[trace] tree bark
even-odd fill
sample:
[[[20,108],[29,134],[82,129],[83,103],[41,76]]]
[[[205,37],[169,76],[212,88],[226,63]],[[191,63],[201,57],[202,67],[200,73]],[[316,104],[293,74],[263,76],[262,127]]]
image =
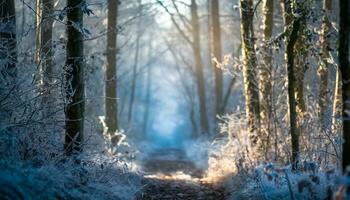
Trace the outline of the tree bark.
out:
[[[209,134],[209,128],[207,112],[206,101],[206,97],[205,82],[204,78],[203,65],[200,50],[201,50],[199,29],[200,30],[199,24],[199,20],[197,10],[197,5],[195,0],[191,0],[191,20],[193,31],[192,30],[193,38],[193,43],[192,48],[194,53],[195,63],[195,67],[197,79],[197,89],[199,100],[200,112],[201,132],[205,134]]]
[[[220,64],[222,61],[222,55],[221,34],[220,18],[219,7],[219,1],[217,0],[212,0],[211,8],[212,26],[212,33],[213,41],[212,39],[213,53],[214,57]],[[217,64],[217,62],[213,62],[214,70],[215,85],[216,103],[216,114],[222,114],[223,112],[222,108],[223,86],[223,76],[222,71]]]
[[[334,88],[333,102],[332,109],[332,130],[333,134],[336,134],[337,130],[342,129],[342,123],[339,123],[339,119],[343,118],[342,117],[342,90],[341,77],[341,73],[339,67],[337,67],[336,70],[336,76]]]
[[[36,7],[35,12],[36,10],[35,17],[36,28],[35,41],[36,48],[34,60],[37,63],[35,64],[39,64],[40,60],[41,42],[41,24],[42,16],[41,1],[43,0],[36,0]],[[38,82],[40,79],[39,77],[39,79]]]
[[[53,18],[52,14],[53,14],[54,0],[41,0],[42,5],[41,10],[41,25],[39,29],[41,31],[40,36],[40,48],[39,53],[42,66],[42,80],[43,88],[45,92],[43,100],[43,104],[48,104],[50,100],[49,100],[51,96],[50,91],[51,91],[50,87],[52,83],[53,79],[52,80],[53,72],[53,49],[52,40]],[[49,116],[51,112],[49,105],[45,105],[47,108],[45,115]]]
[[[14,0],[6,0],[1,2],[0,7],[0,24],[2,28],[0,30],[0,46],[2,47],[0,50],[0,62],[4,64],[1,66],[0,71],[5,80],[12,82],[13,78],[15,78],[17,74],[16,71],[17,56],[16,23],[15,3]]]
[[[295,67],[294,74],[296,80],[294,84],[295,86],[295,96],[298,116],[297,117],[299,122],[302,122],[305,114],[307,110],[306,105],[304,98],[304,78],[306,69],[305,62],[307,51],[303,50],[305,43],[304,39],[299,36],[293,48],[297,49],[294,56],[294,64],[295,62],[294,69]],[[293,5],[297,5],[297,2],[294,0],[281,0],[281,4],[284,10],[284,22],[286,28],[293,22],[293,8],[292,10]],[[300,35],[304,34],[302,32],[305,28],[306,24],[306,20],[300,20]],[[301,129],[301,124],[297,124],[298,128]],[[305,7],[301,9],[306,9]]]
[[[67,43],[65,73],[65,90],[66,94],[65,117],[65,127],[66,131],[65,140],[65,151],[67,155],[76,154],[82,150],[81,146],[83,141],[84,125],[84,106],[85,102],[84,91],[84,71],[83,36],[81,32],[75,28],[83,25],[83,14],[80,6],[84,0],[67,0]]]
[[[286,53],[285,55],[287,63],[288,83],[288,91],[289,109],[290,127],[290,131],[292,147],[292,154],[291,158],[292,166],[292,170],[296,170],[298,165],[299,159],[299,134],[300,136],[299,130],[297,126],[297,112],[296,85],[295,83],[297,80],[295,72],[295,63],[294,65],[295,57],[295,46],[297,42],[301,24],[300,18],[292,18],[292,25],[290,33],[286,40]],[[288,0],[285,0],[285,20],[290,16],[294,16],[292,10],[287,3]],[[287,25],[285,28],[287,32]]]
[[[254,18],[253,1],[251,0],[240,0],[241,10],[240,14],[241,16],[241,38],[242,44],[243,66],[244,86],[245,96],[246,112],[248,123],[248,128],[250,141],[253,148],[259,148],[261,147],[260,126],[260,114],[259,95],[259,91],[257,77],[257,61],[255,49],[255,41],[253,26],[253,16]],[[261,152],[261,148],[256,152]]]
[[[323,8],[324,12],[325,12],[322,20],[321,35],[320,34],[321,42],[321,61],[320,66],[318,72],[320,81],[319,104],[319,115],[321,126],[324,131],[328,131],[329,123],[327,123],[326,115],[327,107],[327,106],[329,102],[328,95],[329,93],[327,87],[328,89],[328,70],[331,66],[327,60],[329,58],[330,44],[329,37],[331,26],[330,20],[329,19],[329,15],[332,8],[332,1],[330,0],[324,0],[323,3]]]
[[[118,0],[108,0],[108,23],[107,27],[108,31],[107,38],[107,58],[105,92],[106,99],[105,100],[105,108],[106,118],[105,116],[106,124],[108,129],[108,133],[111,134],[115,133],[118,128],[118,115],[117,92],[117,65],[116,67],[117,61],[116,57],[117,53],[117,38],[118,30],[117,26],[118,6]]]
[[[263,31],[264,35],[263,39],[264,51],[264,64],[261,68],[260,74],[261,100],[260,98],[261,104],[261,113],[262,131],[263,141],[265,149],[265,157],[267,157],[267,148],[265,148],[269,146],[269,137],[271,130],[270,123],[271,125],[271,117],[272,113],[271,98],[272,82],[271,84],[272,61],[272,47],[268,44],[272,36],[273,32],[273,24],[274,4],[274,0],[265,0],[263,10],[264,15],[263,24]]]
[[[338,49],[339,63],[339,67],[341,72],[342,82],[342,95],[343,107],[342,111],[343,123],[343,137],[344,141],[343,143],[342,162],[342,166],[345,173],[346,167],[350,165],[350,65],[349,56],[350,34],[350,4],[348,0],[340,0],[339,3],[340,11],[339,34],[339,44]]]

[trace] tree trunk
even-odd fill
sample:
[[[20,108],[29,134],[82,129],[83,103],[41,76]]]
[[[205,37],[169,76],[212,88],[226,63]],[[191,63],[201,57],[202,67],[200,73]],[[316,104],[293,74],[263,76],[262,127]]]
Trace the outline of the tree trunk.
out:
[[[285,53],[287,63],[288,83],[289,110],[290,124],[290,131],[292,146],[292,155],[291,159],[292,165],[292,170],[296,170],[298,165],[299,159],[299,134],[300,136],[299,130],[297,126],[297,110],[296,90],[296,86],[295,82],[297,81],[295,71],[295,67],[294,63],[295,59],[295,46],[298,39],[299,32],[301,24],[300,18],[293,18],[292,25],[290,33],[287,37],[286,42],[286,55]],[[285,19],[287,19],[291,16],[293,16],[293,13],[289,3],[289,6],[286,0],[285,1]],[[286,28],[287,30],[287,25]]]
[[[241,8],[241,35],[242,45],[243,65],[244,87],[245,94],[246,112],[248,124],[248,128],[250,141],[253,148],[259,148],[257,152],[261,153],[261,149],[260,124],[260,114],[259,95],[259,91],[257,77],[257,61],[255,49],[253,22],[254,13],[252,0],[240,0]]]
[[[344,142],[343,141],[342,163],[342,167],[345,172],[346,167],[350,165],[350,80],[350,65],[349,56],[350,34],[350,4],[348,0],[340,0],[339,3],[340,10],[339,37],[338,55],[339,57],[339,67],[341,72],[342,82],[342,94],[343,108],[342,112],[343,120],[343,136]]]
[[[116,67],[117,59],[116,61],[117,47],[117,35],[118,31],[117,26],[118,4],[118,0],[108,0],[108,23],[107,27],[108,31],[107,38],[107,66],[106,70],[105,97],[106,95],[105,103],[106,125],[108,129],[108,133],[112,134],[115,133],[118,128],[118,121],[117,86],[117,78]]]
[[[16,77],[17,48],[16,31],[16,21],[15,4],[14,0],[6,0],[1,2],[0,7],[0,24],[2,28],[0,30],[0,46],[2,47],[0,50],[0,60],[1,64],[0,71],[5,80],[12,82],[11,80]]]
[[[321,39],[321,61],[320,66],[318,72],[320,81],[319,104],[319,117],[322,129],[325,131],[328,131],[329,123],[327,123],[326,114],[327,108],[328,102],[329,104],[328,93],[328,70],[331,66],[328,62],[327,60],[329,57],[330,44],[329,37],[331,26],[331,24],[329,18],[330,11],[332,8],[332,1],[330,0],[324,0],[323,3],[323,9],[325,13],[324,14],[322,22],[322,28],[320,37]]]
[[[74,27],[83,25],[83,14],[80,6],[84,0],[67,0],[67,42],[65,74],[66,105],[65,106],[65,127],[66,131],[65,140],[65,150],[67,155],[75,154],[81,151],[81,146],[83,141],[84,121],[84,106],[85,102],[84,91],[84,79],[83,36],[81,32]]]
[[[136,19],[138,20],[137,25],[137,30],[136,43],[135,50],[134,63],[132,73],[132,74],[131,93],[130,98],[128,113],[128,123],[129,125],[132,121],[133,109],[136,90],[137,72],[139,57],[139,53],[140,43],[141,33],[140,29],[141,25],[141,19]],[[141,4],[141,0],[138,0],[139,12],[140,14],[142,10]]]
[[[23,6],[22,10],[22,14],[21,27],[20,35],[22,36],[24,35],[26,20],[26,15],[27,17],[26,13],[26,9],[24,9],[25,5],[25,3],[26,2],[22,1],[22,8]]]
[[[199,103],[201,128],[201,132],[205,134],[209,134],[209,128],[207,112],[206,101],[206,97],[205,82],[204,78],[203,65],[200,50],[201,52],[200,41],[200,36],[199,31],[200,31],[198,14],[197,11],[197,5],[195,0],[191,0],[191,20],[193,31],[192,30],[193,38],[193,43],[192,48],[194,53],[195,63],[195,67],[197,79],[197,90],[199,99]]]
[[[272,85],[271,81],[272,63],[272,51],[270,45],[268,44],[272,36],[273,32],[273,28],[274,0],[265,0],[263,10],[264,15],[263,24],[263,30],[264,36],[263,40],[264,50],[264,64],[261,69],[260,74],[261,97],[260,102],[261,100],[261,108],[260,106],[261,112],[262,132],[264,147],[269,147],[269,137],[271,130],[270,123],[271,125],[271,116],[272,112],[271,101],[271,95]],[[267,157],[267,148],[265,148],[265,157]]]
[[[146,89],[146,97],[145,110],[143,120],[143,136],[146,136],[147,134],[148,125],[149,119],[150,101],[151,97],[151,86],[152,88],[151,81],[151,75],[152,71],[151,70],[151,66],[147,66],[147,72]]]
[[[43,100],[45,105],[49,102],[50,94],[50,87],[52,83],[53,69],[53,52],[52,41],[53,17],[55,16],[52,16],[53,12],[54,2],[53,0],[41,0],[42,6],[42,13],[41,17],[42,17],[41,21],[42,21],[40,28],[41,33],[40,34],[40,41],[41,39],[40,46],[41,50],[39,52],[40,57],[42,65],[42,74],[43,72],[42,79],[43,86],[45,93],[44,98]],[[50,112],[51,112],[49,108],[46,112],[45,116],[49,116]]]
[[[151,79],[152,75],[152,67],[151,65],[147,65],[147,70],[146,85],[145,110],[143,120],[143,129],[142,127],[143,132],[143,136],[146,136],[147,134],[148,127],[149,121],[149,114],[151,99],[151,93],[152,83]],[[148,58],[150,59],[152,55],[153,49],[152,41],[150,36],[149,40],[148,49]]]
[[[342,89],[340,69],[337,66],[336,71],[336,76],[334,88],[334,92],[332,110],[332,133],[335,134],[336,134],[339,129],[342,129],[342,123],[339,123],[339,119],[343,118],[342,117]]]
[[[212,0],[211,8],[212,24],[212,33],[213,41],[212,39],[213,45],[213,54],[215,59],[220,63],[222,62],[222,55],[221,34],[220,18],[219,7],[219,1],[217,0]],[[222,114],[223,111],[222,108],[223,84],[223,76],[222,71],[217,64],[217,62],[212,63],[214,67],[215,83],[216,107],[216,114]]]
[[[295,95],[297,110],[298,115],[297,118],[299,122],[302,122],[307,109],[306,104],[304,98],[304,79],[306,68],[304,60],[306,59],[306,57],[307,51],[303,50],[304,44],[305,46],[305,41],[301,38],[303,37],[298,37],[297,41],[293,48],[297,50],[295,53],[293,62],[295,63],[294,68],[295,68],[294,73],[294,74],[296,81],[294,84],[295,86]],[[293,4],[297,5],[297,2],[293,0],[281,0],[281,4],[284,10],[284,21],[285,27],[287,27],[292,24],[293,18]],[[300,26],[299,30],[301,35],[303,30],[304,30],[306,25],[305,20],[301,20],[300,22]],[[298,128],[301,129],[301,124],[297,124]],[[302,8],[305,9],[307,8]]]
[[[41,27],[42,13],[41,4],[41,0],[36,0],[36,7],[35,12],[36,10],[35,17],[36,29],[35,42],[36,48],[34,60],[37,63],[35,64],[39,64],[40,60],[41,42]],[[40,79],[39,77],[39,79],[38,82]]]
[[[212,55],[212,23],[211,16],[212,18],[211,9],[212,0],[207,0],[206,4],[207,8],[208,17],[207,18],[207,45],[208,57],[207,55],[208,61],[208,66],[213,66]]]

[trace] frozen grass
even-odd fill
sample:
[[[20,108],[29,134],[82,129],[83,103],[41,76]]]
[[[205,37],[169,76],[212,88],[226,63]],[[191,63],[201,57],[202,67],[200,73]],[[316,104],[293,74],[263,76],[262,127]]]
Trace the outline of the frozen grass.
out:
[[[130,170],[126,163],[117,160],[110,157],[98,155],[98,160],[91,157],[82,157],[77,160],[70,160],[66,159],[45,163],[40,167],[19,162],[11,163],[5,160],[1,160],[0,165],[1,170],[0,175],[0,194],[4,197],[8,196],[11,199],[17,199],[21,197],[25,197],[25,199],[132,199],[133,195],[137,192],[140,187],[141,183],[140,175]]]
[[[277,167],[271,163],[266,165],[256,167],[255,170],[250,173],[243,176],[238,174],[230,183],[231,191],[230,199],[234,200],[239,199],[269,199],[274,200],[281,199],[286,200],[295,199],[314,199],[312,200],[321,199],[332,199],[333,194],[336,190],[337,186],[337,182],[339,173],[333,170],[325,170],[316,171],[310,170],[296,172],[292,172],[289,167]],[[231,187],[233,186],[237,186],[238,182],[241,184],[239,189]]]
[[[11,96],[1,105],[7,105],[7,107],[0,107],[1,114],[7,109],[13,109],[15,105],[20,110],[26,110],[29,112],[21,112],[20,115],[14,111],[8,115],[9,117],[1,121],[0,128],[0,197],[6,199],[121,199],[130,200],[141,187],[142,175],[138,172],[137,167],[132,158],[133,151],[129,147],[125,139],[121,142],[118,155],[112,153],[110,142],[105,140],[103,136],[96,127],[96,123],[89,127],[89,118],[87,118],[87,124],[84,147],[84,152],[80,155],[76,157],[66,157],[63,153],[63,139],[64,133],[62,120],[60,122],[62,112],[57,112],[56,115],[42,121],[41,110],[37,111],[38,100],[28,101],[28,97],[18,98],[14,101]]]
[[[256,148],[251,147],[249,140],[248,134],[244,125],[244,117],[233,114],[222,118],[224,122],[220,125],[221,129],[221,137],[218,137],[210,147],[208,164],[207,179],[222,184],[226,187],[228,198],[233,200],[246,199],[257,200],[261,199],[266,200],[276,200],[280,199],[287,200],[301,200],[308,199],[313,200],[322,199],[331,199],[340,192],[338,191],[339,185],[348,185],[348,183],[342,181],[340,168],[334,158],[327,157],[321,156],[313,152],[302,152],[298,171],[292,171],[288,162],[288,143],[283,143],[277,144],[280,150],[279,155],[275,160],[258,159],[256,155]],[[311,146],[316,149],[322,148],[323,145]],[[308,160],[306,155],[314,155]],[[281,136],[287,133],[281,132]]]
[[[107,145],[104,147],[102,134],[97,135],[90,132],[87,136],[87,142],[84,146],[86,150],[78,156],[74,157],[67,157],[62,154],[63,148],[59,144],[60,140],[51,143],[61,147],[62,148],[53,148],[56,146],[43,146],[48,148],[44,150],[42,145],[36,145],[37,140],[29,140],[24,133],[23,138],[17,138],[13,139],[13,143],[2,143],[2,150],[3,155],[0,159],[0,195],[9,199],[115,199],[123,199],[127,200],[132,199],[134,195],[141,187],[142,174],[139,173],[137,166],[131,158],[129,154],[111,154]],[[35,137],[42,142],[49,141],[49,138],[39,134]],[[24,143],[27,148],[22,148]]]

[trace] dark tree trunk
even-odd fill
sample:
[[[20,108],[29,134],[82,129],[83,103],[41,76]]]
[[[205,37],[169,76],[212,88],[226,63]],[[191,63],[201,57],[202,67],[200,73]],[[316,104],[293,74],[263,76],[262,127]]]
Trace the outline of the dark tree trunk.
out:
[[[264,53],[263,55],[264,59],[264,63],[261,68],[260,75],[260,80],[261,96],[260,100],[261,104],[260,110],[261,108],[262,138],[265,149],[265,158],[267,158],[267,151],[270,141],[269,141],[271,130],[270,123],[271,125],[271,117],[272,113],[271,98],[272,82],[271,84],[272,60],[272,49],[269,43],[272,36],[273,31],[273,27],[274,1],[272,0],[265,0],[263,10],[264,15],[263,24],[263,32],[264,36],[263,40],[264,44]]]
[[[297,119],[299,123],[297,123],[297,128],[301,130],[301,124],[304,119],[307,109],[306,104],[304,98],[304,81],[306,69],[305,61],[307,57],[307,51],[305,51],[305,46],[306,44],[305,37],[302,37],[305,32],[306,24],[306,20],[300,20],[300,24],[299,33],[296,43],[293,48],[296,50],[294,54],[294,75],[296,80],[294,84],[295,90],[295,95],[297,110]],[[284,21],[285,27],[290,26],[293,21],[294,16],[293,15],[293,11],[292,7],[299,6],[301,4],[294,0],[281,0],[284,11]],[[298,7],[299,11],[306,12],[305,8],[299,8]],[[293,10],[297,10],[296,8]]]
[[[40,56],[42,67],[42,80],[43,88],[45,92],[43,102],[47,108],[46,113],[43,115],[49,116],[52,112],[49,105],[47,105],[50,101],[51,96],[50,91],[51,91],[50,87],[52,83],[53,69],[53,49],[52,42],[53,16],[52,17],[53,12],[54,0],[41,0],[42,5],[41,18],[42,16],[41,22],[42,20],[41,26],[39,30],[41,31],[40,36],[41,41],[40,44]]]
[[[217,0],[212,0],[211,9],[212,22],[213,52],[214,57],[217,61],[221,63],[222,61],[222,55],[221,34],[220,18],[219,7],[219,1]],[[222,108],[223,84],[223,78],[222,71],[217,64],[218,63],[213,63],[214,68],[215,82],[216,110],[216,114],[222,114],[223,111]]]
[[[201,123],[201,132],[205,134],[209,134],[209,128],[206,103],[206,98],[205,81],[204,76],[203,65],[201,56],[200,35],[199,31],[200,29],[199,24],[199,20],[197,10],[197,5],[195,0],[191,0],[191,20],[193,31],[192,30],[193,37],[193,41],[192,48],[194,53],[195,63],[195,67],[197,79],[197,89],[199,100],[200,121]]]
[[[299,134],[300,136],[299,130],[297,126],[297,112],[296,107],[297,109],[296,96],[296,86],[295,63],[294,65],[295,57],[295,46],[298,39],[298,35],[300,30],[301,23],[299,18],[292,18],[291,20],[292,25],[290,33],[287,37],[286,42],[286,55],[285,53],[287,63],[288,83],[288,92],[290,123],[290,131],[292,147],[292,155],[291,159],[292,165],[292,170],[296,170],[298,165],[299,159]],[[285,3],[285,19],[287,19],[291,16],[294,16],[291,9],[290,4]],[[289,0],[284,0],[287,1]]]
[[[118,31],[117,26],[118,4],[118,0],[108,0],[108,23],[107,46],[107,59],[106,80],[105,91],[106,95],[105,104],[105,108],[106,118],[105,116],[106,124],[108,129],[108,133],[113,134],[118,128],[118,121],[117,86],[117,78],[116,67],[117,59],[116,61],[117,47],[117,35]]]
[[[246,115],[247,115],[248,127],[250,141],[253,148],[257,148],[257,152],[262,153],[261,135],[260,126],[260,116],[259,93],[257,71],[257,61],[255,49],[255,41],[253,26],[253,16],[254,18],[253,1],[251,0],[240,0],[241,10],[241,38],[242,44],[243,66],[243,71],[244,83]],[[261,157],[261,155],[258,156]]]
[[[343,141],[342,163],[342,167],[345,172],[346,167],[350,165],[350,80],[350,66],[349,55],[350,33],[350,2],[347,0],[340,0],[339,5],[340,9],[339,40],[338,52],[339,58],[339,67],[341,72],[342,82],[342,93],[343,109],[342,113],[343,119],[343,136],[344,142]]]
[[[3,0],[0,4],[0,24],[2,28],[0,30],[0,61],[3,66],[1,66],[0,71],[5,80],[12,81],[10,80],[16,77],[17,48],[16,31],[16,21],[15,4],[14,0]]]
[[[84,106],[85,102],[84,91],[84,73],[83,36],[81,32],[75,28],[72,24],[83,26],[83,14],[80,7],[84,0],[67,0],[67,45],[65,73],[65,86],[66,94],[65,117],[65,127],[66,131],[65,140],[65,150],[67,155],[75,154],[81,151],[81,146],[83,141],[84,121]]]

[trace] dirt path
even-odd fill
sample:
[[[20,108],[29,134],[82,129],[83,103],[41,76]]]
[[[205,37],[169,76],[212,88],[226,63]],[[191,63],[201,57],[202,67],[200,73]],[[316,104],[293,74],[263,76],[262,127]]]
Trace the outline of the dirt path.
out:
[[[164,180],[148,179],[146,184],[141,192],[137,196],[136,200],[224,200],[224,190],[219,188],[214,188],[207,184],[195,183],[188,182],[179,180]]]
[[[203,171],[197,168],[195,164],[186,158],[185,154],[179,150],[169,149],[165,149],[152,154],[150,156],[143,164],[145,172],[149,175],[145,177],[143,189],[136,195],[136,200],[221,200],[225,199],[224,194],[224,189],[215,187],[210,183],[201,182],[201,178]]]

